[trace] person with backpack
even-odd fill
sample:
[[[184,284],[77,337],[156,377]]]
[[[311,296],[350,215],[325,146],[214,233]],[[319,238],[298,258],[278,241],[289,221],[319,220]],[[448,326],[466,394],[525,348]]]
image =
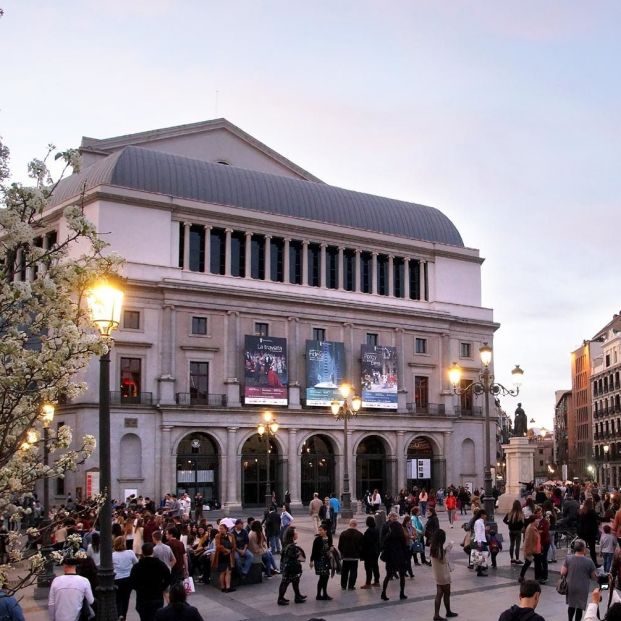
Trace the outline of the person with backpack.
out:
[[[537,581],[533,580],[526,580],[520,584],[519,599],[519,603],[504,611],[500,616],[498,621],[545,621],[545,619],[535,611],[541,596],[541,587]]]

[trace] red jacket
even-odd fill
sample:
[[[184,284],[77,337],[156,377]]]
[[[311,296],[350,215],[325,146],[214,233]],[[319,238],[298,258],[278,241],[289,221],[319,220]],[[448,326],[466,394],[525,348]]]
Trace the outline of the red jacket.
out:
[[[456,497],[454,495],[452,496],[448,496],[445,501],[447,510],[452,510],[456,509],[456,505],[457,501]]]

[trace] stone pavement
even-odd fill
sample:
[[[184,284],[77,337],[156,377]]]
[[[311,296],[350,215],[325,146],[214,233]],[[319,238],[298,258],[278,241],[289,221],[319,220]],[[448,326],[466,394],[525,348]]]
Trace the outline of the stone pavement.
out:
[[[358,588],[354,591],[341,591],[339,577],[332,578],[327,589],[334,601],[315,601],[316,577],[306,563],[301,582],[301,591],[309,597],[305,604],[295,605],[289,586],[290,606],[282,607],[277,605],[277,592],[281,577],[275,576],[259,585],[242,586],[235,593],[225,594],[210,586],[198,584],[196,593],[189,596],[190,603],[197,607],[206,621],[249,621],[269,618],[281,621],[306,621],[314,617],[329,620],[375,621],[386,611],[392,621],[433,618],[433,600],[436,589],[429,566],[415,567],[415,579],[407,579],[406,588],[407,600],[399,601],[398,582],[391,582],[388,590],[389,602],[380,601],[380,587],[361,591],[359,587],[364,581],[364,571],[361,562],[358,577]],[[502,611],[517,602],[519,566],[510,566],[508,552],[508,536],[505,525],[499,520],[500,531],[505,535],[505,549],[498,556],[498,570],[489,569],[487,578],[480,578],[467,568],[467,558],[459,546],[464,534],[459,520],[454,529],[449,529],[446,514],[439,513],[441,525],[447,532],[447,538],[455,543],[451,559],[454,570],[452,574],[452,607],[459,615],[460,621],[496,621]],[[565,551],[559,551],[557,564],[550,565],[550,583],[542,587],[542,598],[537,611],[548,621],[564,621],[567,617],[564,598],[556,593],[555,588]],[[34,601],[31,589],[24,594],[22,603],[27,621],[43,621],[48,619],[45,602]],[[299,532],[299,543],[309,557],[314,533],[310,518],[300,514],[294,520]],[[133,594],[127,621],[138,621]],[[357,516],[359,529],[364,530],[364,515]],[[380,570],[383,578],[384,567],[380,560]],[[339,531],[346,526],[339,524]],[[533,575],[531,568],[527,577]]]

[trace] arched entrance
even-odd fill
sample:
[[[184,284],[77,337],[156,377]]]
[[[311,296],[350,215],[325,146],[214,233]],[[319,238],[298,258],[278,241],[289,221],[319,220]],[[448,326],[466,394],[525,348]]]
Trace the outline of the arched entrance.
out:
[[[390,491],[387,489],[386,472],[386,452],[383,440],[379,436],[373,435],[363,439],[358,446],[356,460],[356,497],[359,499],[363,498],[366,491],[373,491],[376,487],[382,495]]]
[[[184,437],[177,448],[176,473],[176,482],[177,494],[187,493],[192,497],[199,491],[203,496],[207,505],[220,500],[218,487],[219,473],[219,455],[217,443],[207,433],[195,432]]]
[[[312,500],[314,492],[317,492],[322,499],[335,491],[335,470],[333,445],[330,439],[324,435],[314,435],[307,439],[302,446],[301,457],[301,501],[306,504]]]
[[[415,486],[420,488],[425,487],[428,491],[433,485],[433,474],[432,470],[433,466],[433,447],[429,439],[420,436],[413,439],[408,446],[406,458],[407,482],[408,488],[411,489]]]
[[[250,507],[264,506],[265,502],[266,482],[267,477],[266,440],[255,433],[243,444],[241,457],[242,505]],[[278,446],[271,436],[269,439],[270,447],[269,457],[270,461],[270,488],[272,492],[276,492],[277,501],[281,503],[283,499],[282,480],[282,462],[279,455]]]

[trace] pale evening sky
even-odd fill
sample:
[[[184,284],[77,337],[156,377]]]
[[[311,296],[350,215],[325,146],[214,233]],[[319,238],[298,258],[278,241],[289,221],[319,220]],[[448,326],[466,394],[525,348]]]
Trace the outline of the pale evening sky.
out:
[[[14,173],[21,177],[27,159],[42,154],[48,141],[64,148],[78,145],[82,135],[101,138],[223,116],[329,184],[435,206],[451,217],[468,247],[479,248],[483,257],[483,301],[501,325],[494,342],[497,380],[510,383],[510,369],[517,362],[527,371],[521,399],[529,417],[551,426],[555,389],[570,387],[569,353],[619,312],[618,240],[621,187],[621,82],[619,76],[621,5],[617,2],[526,1],[488,2],[277,1],[85,0],[47,2],[4,0],[0,31],[3,85],[0,91],[0,134],[11,149]],[[504,406],[512,413],[518,400],[505,399]]]

